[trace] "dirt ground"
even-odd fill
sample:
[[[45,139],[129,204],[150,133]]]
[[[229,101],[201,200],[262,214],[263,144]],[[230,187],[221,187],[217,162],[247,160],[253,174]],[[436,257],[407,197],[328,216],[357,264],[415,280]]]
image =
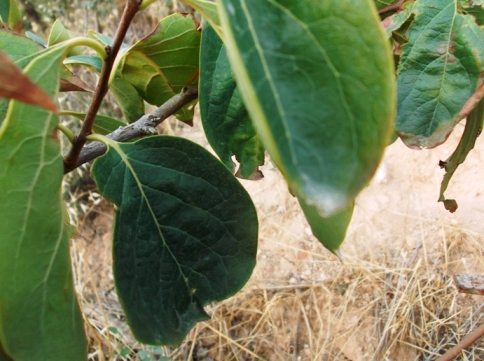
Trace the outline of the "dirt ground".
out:
[[[459,210],[452,215],[437,201],[442,172],[438,165],[439,160],[445,160],[456,146],[463,125],[458,125],[455,132],[443,146],[433,150],[416,151],[406,148],[399,140],[388,148],[375,178],[357,199],[355,212],[342,250],[344,264],[326,250],[313,236],[295,200],[288,192],[284,181],[269,158],[263,168],[264,179],[260,181],[241,181],[255,202],[260,222],[260,233],[257,266],[250,281],[241,292],[227,301],[206,307],[213,320],[198,324],[179,349],[148,347],[137,344],[125,323],[113,287],[110,254],[112,208],[100,199],[91,184],[91,191],[73,197],[88,197],[98,205],[83,210],[85,215],[73,244],[73,254],[77,284],[91,337],[91,359],[136,360],[155,360],[166,354],[172,360],[222,361],[227,360],[431,360],[449,348],[482,322],[483,297],[458,294],[452,278],[456,272],[484,274],[484,202],[484,170],[480,165],[484,158],[484,142],[479,138],[476,148],[456,173],[446,194],[447,198],[457,198]],[[178,134],[208,147],[199,123],[192,128],[172,122],[164,126],[165,132]],[[477,343],[462,356],[462,360],[484,360],[484,342]]]

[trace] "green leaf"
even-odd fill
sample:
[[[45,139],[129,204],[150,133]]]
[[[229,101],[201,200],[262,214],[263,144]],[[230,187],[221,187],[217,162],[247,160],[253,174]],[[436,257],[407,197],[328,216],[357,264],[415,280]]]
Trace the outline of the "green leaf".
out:
[[[348,207],[374,174],[390,136],[394,114],[394,85],[393,64],[388,44],[371,1],[348,2],[335,0],[328,1],[252,0],[224,0],[218,2],[226,47],[241,95],[262,141],[272,159],[284,175],[292,191],[307,204],[315,206],[321,215],[329,217]]]
[[[316,207],[309,205],[302,199],[298,198],[300,205],[311,228],[313,234],[323,245],[325,247],[341,259],[342,257],[338,251],[345,238],[347,228],[351,220],[354,208],[354,203],[350,204],[348,207],[329,217],[324,217],[320,215]]]
[[[99,56],[77,55],[79,56],[72,56],[65,59],[63,63],[66,65],[84,65],[89,67],[96,71],[98,73],[100,73],[102,69],[103,61]]]
[[[15,0],[2,0],[0,3],[0,24],[2,23],[7,24],[10,29],[15,30],[21,30],[21,16],[17,4]]]
[[[200,41],[200,34],[192,17],[174,14],[163,19],[151,34],[128,49],[124,55],[122,62],[122,75],[124,79],[133,85],[144,100],[153,105],[160,106],[186,87],[198,85]],[[187,122],[191,122],[193,118],[193,107],[187,105],[175,115],[178,119]]]
[[[97,114],[93,125],[93,129],[94,133],[105,135],[110,133],[121,127],[126,126],[126,123],[122,122],[117,119],[108,116]],[[61,115],[69,115],[73,116],[82,121],[85,119],[86,113],[77,112],[71,111],[63,111]]]
[[[38,44],[44,47],[47,47],[47,43],[40,37],[34,33],[29,31],[26,31],[25,34],[27,37],[34,41]]]
[[[187,333],[197,322],[209,318],[202,307],[213,301],[220,301],[234,294],[246,283],[255,265],[257,246],[257,215],[249,195],[232,174],[212,155],[202,147],[185,139],[167,136],[151,136],[129,144],[110,144],[108,152],[94,162],[92,169],[100,193],[111,200],[119,207],[115,222],[113,251],[114,257],[114,273],[117,290],[129,324],[136,338],[141,342],[156,345],[179,345]]]
[[[210,144],[225,165],[234,173],[234,166],[232,159],[233,154],[241,165],[237,174],[246,179],[259,179],[263,175],[257,168],[264,164],[264,149],[258,137],[237,89],[226,53],[225,47],[220,39],[211,26],[205,24],[203,32],[202,41],[200,77],[200,92],[199,96],[201,116],[205,134]]]
[[[440,166],[446,170],[441,184],[439,198],[439,202],[444,202],[445,208],[453,213],[457,210],[458,206],[456,201],[452,199],[446,199],[444,194],[452,177],[459,165],[464,162],[469,152],[474,148],[477,137],[481,134],[484,120],[484,100],[481,100],[474,110],[468,115],[464,132],[456,149],[450,157],[444,162],[439,162]]]
[[[47,45],[49,47],[60,43],[68,40],[74,38],[74,34],[65,28],[61,21],[57,19],[54,23],[51,29],[48,40]],[[82,47],[75,47],[69,51],[68,56],[82,55]]]
[[[382,9],[392,4],[397,2],[399,0],[374,0],[374,2],[378,10]]]
[[[204,19],[208,22],[218,35],[221,39],[223,36],[222,29],[220,25],[220,21],[218,13],[218,8],[217,3],[211,1],[203,0],[181,0],[185,3],[193,8],[202,15]]]
[[[457,14],[456,0],[420,0],[414,6],[415,19],[408,31],[408,44],[404,45],[398,74],[398,109],[396,127],[398,133],[407,146],[414,148],[432,148],[444,142],[458,120],[458,115],[465,103],[477,88],[484,58],[484,30],[477,26],[473,17]]]
[[[139,95],[137,91],[130,83],[125,80],[121,78],[116,78],[110,83],[109,87],[118,104],[119,105],[124,116],[129,123],[131,123],[137,120],[144,115],[145,109],[143,99]]]
[[[14,33],[9,31],[0,29],[0,50],[8,54],[10,58],[14,61],[18,60],[36,53],[44,49],[38,44],[34,41],[28,38]]]
[[[44,109],[11,100],[7,116],[0,129],[0,213],[2,217],[0,225],[0,342],[5,352],[14,360],[87,360],[87,348],[82,319],[74,290],[69,250],[69,230],[64,217],[64,207],[60,190],[63,173],[63,164],[59,142],[55,136],[58,117]],[[65,47],[54,47],[46,50],[25,66],[24,73],[44,90],[50,97],[56,98],[59,87],[59,71]]]

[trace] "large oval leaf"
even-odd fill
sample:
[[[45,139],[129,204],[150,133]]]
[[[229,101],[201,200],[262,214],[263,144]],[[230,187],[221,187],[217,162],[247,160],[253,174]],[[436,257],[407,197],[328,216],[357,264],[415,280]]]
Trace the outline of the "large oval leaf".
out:
[[[195,323],[208,317],[202,307],[210,302],[224,299],[234,294],[246,283],[255,265],[257,245],[257,217],[252,201],[244,189],[228,170],[205,149],[185,139],[167,136],[154,136],[128,144],[111,144],[107,153],[93,163],[92,171],[100,192],[119,207],[116,217],[114,235],[114,272],[117,289],[129,324],[137,339],[144,343],[178,345]]]
[[[258,169],[264,162],[264,149],[251,122],[250,118],[238,91],[222,41],[211,26],[206,24],[203,31],[202,41],[199,95],[200,113],[205,134],[210,144],[222,161],[233,172],[234,166],[232,159],[233,154],[240,165],[236,175],[246,179],[260,179],[263,175]]]
[[[473,17],[458,14],[457,0],[422,0],[415,3],[413,11],[416,17],[408,31],[408,44],[403,46],[401,61],[398,72],[398,109],[396,125],[397,131],[407,146],[414,148],[432,148],[444,142],[459,119],[458,115],[465,103],[477,88],[484,60],[484,30],[477,26]]]
[[[302,1],[282,0],[218,0],[225,43],[242,97],[265,147],[286,178],[292,191],[307,204],[315,206],[321,215],[328,217],[347,207],[374,174],[390,135],[394,112],[394,85],[393,64],[388,46],[372,1],[306,0]]]
[[[5,353],[14,360],[73,360],[86,361],[87,350],[81,314],[75,297],[69,253],[69,232],[64,215],[60,189],[63,175],[63,164],[59,143],[55,136],[58,117],[44,109],[11,100],[7,116],[0,129],[0,265],[0,342]],[[53,47],[42,52],[26,66],[24,73],[51,97],[56,97],[58,90],[61,61],[66,49],[61,47]]]

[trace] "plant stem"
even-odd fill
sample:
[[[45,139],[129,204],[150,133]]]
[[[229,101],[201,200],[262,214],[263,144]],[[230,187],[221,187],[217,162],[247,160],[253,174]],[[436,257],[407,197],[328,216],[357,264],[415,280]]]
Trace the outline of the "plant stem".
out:
[[[470,346],[481,337],[484,335],[484,324],[483,324],[469,334],[461,341],[455,346],[448,351],[443,355],[439,357],[436,361],[451,361],[460,354],[462,350]]]
[[[65,171],[69,169],[74,169],[78,161],[80,153],[86,142],[86,137],[92,133],[92,127],[95,117],[108,90],[108,84],[110,76],[115,60],[130,24],[133,18],[138,11],[141,0],[127,0],[120,22],[111,46],[106,46],[107,57],[104,61],[99,80],[91,104],[87,113],[81,129],[73,144],[71,149],[64,159],[64,163]]]
[[[198,88],[192,88],[174,96],[150,114],[145,115],[135,122],[109,133],[106,137],[118,142],[124,142],[155,133],[154,127],[176,112],[184,106],[194,100],[198,97]],[[64,174],[68,173],[81,165],[102,155],[106,152],[107,146],[103,143],[95,141],[89,144],[83,148],[77,162],[74,166],[69,166],[64,163]]]
[[[378,13],[381,16],[391,12],[397,12],[401,7],[405,1],[406,0],[399,0],[399,1],[395,3],[385,7],[379,10]]]

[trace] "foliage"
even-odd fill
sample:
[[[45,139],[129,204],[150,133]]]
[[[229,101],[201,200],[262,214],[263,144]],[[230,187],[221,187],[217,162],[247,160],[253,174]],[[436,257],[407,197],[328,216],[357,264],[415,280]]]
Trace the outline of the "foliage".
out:
[[[202,306],[227,298],[242,288],[251,274],[256,262],[258,221],[251,199],[235,177],[261,180],[265,149],[285,178],[291,193],[296,196],[316,238],[329,250],[338,255],[353,211],[356,197],[371,179],[395,130],[408,147],[422,149],[442,144],[459,121],[469,116],[461,143],[455,153],[441,165],[446,171],[439,198],[451,212],[457,210],[457,201],[445,199],[444,192],[456,168],[465,160],[483,126],[482,83],[484,33],[480,26],[483,3],[459,0],[374,1],[260,0],[186,0],[205,18],[202,27],[195,16],[176,14],[163,18],[149,36],[131,45],[122,42],[134,14],[153,2],[129,0],[114,38],[90,29],[84,37],[76,37],[57,20],[46,40],[37,34],[16,35],[19,11],[14,0],[0,6],[0,49],[10,57],[0,57],[0,78],[15,76],[24,80],[14,84],[3,81],[0,86],[0,113],[0,286],[0,359],[86,360],[86,342],[72,281],[68,244],[70,232],[59,193],[62,174],[95,157],[92,172],[100,193],[117,205],[113,244],[114,274],[117,291],[131,329],[139,341],[155,345],[179,345],[195,323],[208,317]],[[207,137],[220,161],[203,148],[180,137],[157,136],[141,137],[153,133],[154,126],[173,113],[183,122],[192,123],[194,105],[192,88],[198,89],[202,121]],[[71,72],[74,66],[85,66],[100,77],[88,112],[57,110],[47,96],[55,100],[59,91],[88,90]],[[109,89],[123,111],[123,121],[97,113],[102,100]],[[59,123],[59,114],[70,114],[84,121],[78,135]],[[56,127],[70,139],[72,146],[62,162]],[[145,102],[159,107],[156,112],[145,114]]]

